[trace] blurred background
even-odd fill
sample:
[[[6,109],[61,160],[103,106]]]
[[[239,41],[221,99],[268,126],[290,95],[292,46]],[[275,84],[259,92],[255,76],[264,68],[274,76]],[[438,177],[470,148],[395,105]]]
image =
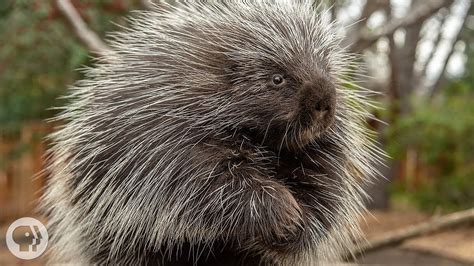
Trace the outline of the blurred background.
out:
[[[381,94],[375,99],[383,109],[373,109],[376,117],[385,122],[369,121],[370,126],[378,133],[378,141],[390,157],[380,169],[384,176],[367,187],[373,201],[368,201],[374,216],[367,216],[362,224],[370,240],[384,237],[397,229],[402,232],[407,226],[436,220],[446,214],[474,208],[474,13],[472,0],[324,0],[321,4],[333,8],[323,16],[346,27],[340,30],[345,39],[343,43],[351,52],[359,54],[365,66],[365,77],[357,82]],[[64,94],[67,87],[82,77],[79,68],[92,65],[93,57],[106,51],[106,33],[127,24],[125,17],[133,10],[151,8],[149,0],[0,0],[0,222],[1,230],[0,263],[26,263],[14,259],[5,248],[4,239],[6,228],[12,221],[25,216],[36,216],[34,209],[47,178],[39,173],[44,167],[43,156],[48,146],[43,139],[57,124],[45,122],[56,113],[52,107],[64,104],[58,97]],[[399,240],[385,248],[365,252],[365,257],[358,259],[363,263],[426,263],[432,265],[472,265],[474,261],[474,227],[472,221],[439,231],[420,234],[405,241]],[[41,264],[42,258],[32,261]]]

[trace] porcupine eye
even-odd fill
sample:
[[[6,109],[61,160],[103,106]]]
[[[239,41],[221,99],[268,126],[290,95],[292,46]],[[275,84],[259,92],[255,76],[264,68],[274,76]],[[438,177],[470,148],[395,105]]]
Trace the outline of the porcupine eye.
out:
[[[274,76],[273,74],[272,81],[274,85],[280,85],[284,82],[284,78],[283,76],[279,74],[275,74]]]

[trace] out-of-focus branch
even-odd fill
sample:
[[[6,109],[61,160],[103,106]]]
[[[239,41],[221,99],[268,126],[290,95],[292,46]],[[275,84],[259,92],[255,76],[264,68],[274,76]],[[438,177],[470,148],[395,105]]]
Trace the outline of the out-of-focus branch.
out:
[[[420,236],[421,235],[464,224],[474,221],[474,208],[453,213],[424,222],[405,228],[388,233],[375,239],[369,241],[367,244],[358,246],[357,248],[350,253],[356,256],[371,251],[373,251],[385,247],[398,244],[408,239]],[[351,256],[347,256],[349,259]]]
[[[344,44],[352,44],[357,41],[360,35],[363,30],[363,28],[367,26],[367,22],[374,12],[381,9],[386,9],[390,4],[390,0],[368,0],[364,5],[361,11],[361,14],[354,24],[347,29],[349,33],[344,41]]]
[[[364,21],[362,25],[366,25],[367,21],[367,20],[374,12],[383,7],[390,4],[390,1],[388,0],[374,0],[370,1],[371,0],[367,1],[363,8],[361,14],[360,19]]]
[[[432,60],[433,56],[439,49],[443,34],[442,34],[445,23],[450,14],[449,8],[446,13],[447,14],[441,14],[442,16],[440,20],[439,21],[439,25],[437,33],[436,31],[436,36],[433,42],[433,47],[428,56],[421,69],[420,78],[422,78],[426,76],[427,69]]]
[[[375,43],[379,38],[393,34],[397,29],[410,26],[416,24],[425,20],[432,15],[442,8],[448,6],[452,4],[454,0],[431,0],[423,3],[423,5],[417,5],[417,7],[411,10],[407,15],[402,18],[394,18],[386,23],[386,24],[375,31],[371,33],[366,30],[360,33],[358,37],[351,47],[351,50],[357,52],[369,47]]]
[[[390,5],[390,0],[375,0],[369,1],[371,0],[367,1],[366,2],[361,12],[360,19],[359,17],[360,22],[355,25],[356,27],[356,31],[354,32],[360,33],[363,28],[363,27],[367,25],[368,20],[374,12],[389,5]],[[358,38],[354,38],[355,41]]]
[[[109,55],[113,52],[100,38],[96,33],[89,28],[82,18],[70,0],[57,0],[56,3],[58,7],[61,12],[71,25],[76,35],[79,39],[91,52],[96,54],[100,56]]]
[[[430,93],[430,97],[433,97],[439,90],[445,78],[445,74],[449,61],[454,53],[456,44],[458,43],[461,37],[461,33],[467,21],[467,19],[469,15],[469,11],[472,7],[472,5],[471,1],[465,1],[467,2],[466,13],[464,14],[463,21],[458,32],[457,33],[451,44],[450,49],[447,55],[442,63],[442,68],[439,75],[431,88]]]

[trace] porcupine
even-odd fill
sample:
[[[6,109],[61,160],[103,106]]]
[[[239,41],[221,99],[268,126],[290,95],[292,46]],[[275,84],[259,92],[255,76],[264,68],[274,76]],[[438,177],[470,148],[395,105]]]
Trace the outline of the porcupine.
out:
[[[145,263],[167,265],[307,265],[336,258],[358,234],[357,216],[364,211],[362,182],[374,175],[373,163],[377,158],[377,152],[366,124],[369,91],[354,85],[350,80],[357,65],[353,56],[345,52],[335,26],[324,19],[323,10],[307,0],[291,1],[277,0],[245,1],[231,1],[183,3],[140,12],[130,19],[130,27],[110,38],[110,45],[114,52],[105,56],[70,89],[69,103],[58,117],[65,125],[52,135],[48,171],[51,176],[44,201],[51,233],[51,261],[109,264]]]

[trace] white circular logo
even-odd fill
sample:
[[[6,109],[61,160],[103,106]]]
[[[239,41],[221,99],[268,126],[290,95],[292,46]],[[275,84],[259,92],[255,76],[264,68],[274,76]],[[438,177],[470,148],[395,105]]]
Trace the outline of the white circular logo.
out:
[[[6,244],[11,253],[18,258],[26,260],[30,260],[38,257],[43,254],[47,247],[48,243],[48,235],[46,227],[38,220],[30,217],[25,217],[17,220],[10,225],[7,231],[6,238]]]

